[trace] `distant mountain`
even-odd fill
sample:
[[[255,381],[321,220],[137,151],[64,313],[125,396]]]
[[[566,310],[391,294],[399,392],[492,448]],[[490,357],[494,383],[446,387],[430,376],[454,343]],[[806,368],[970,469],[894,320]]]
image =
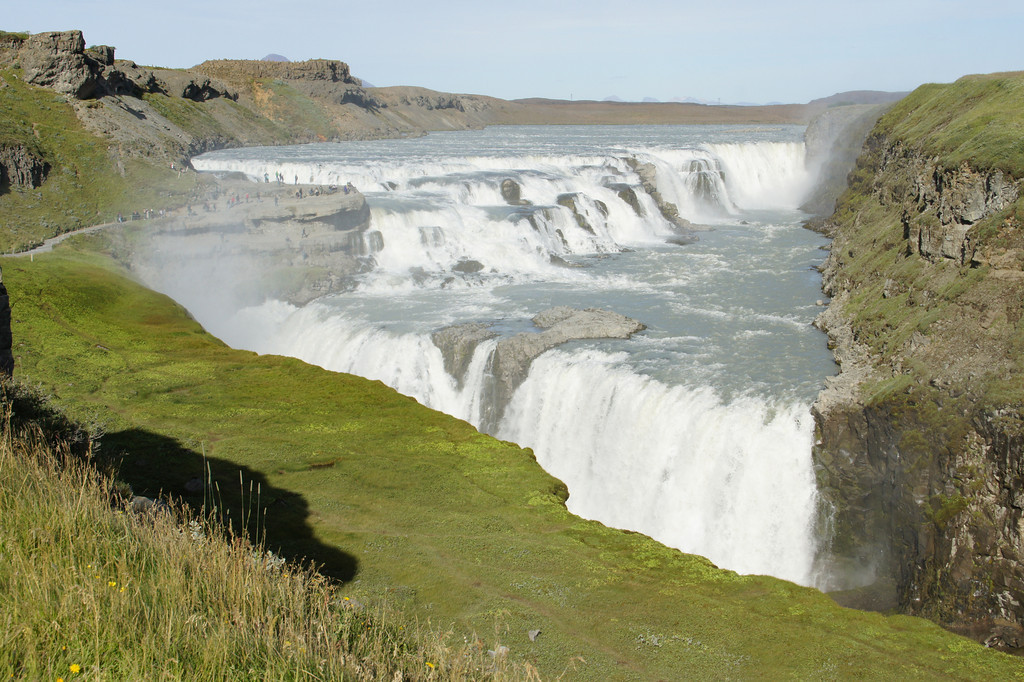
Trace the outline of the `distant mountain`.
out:
[[[272,53],[263,57],[261,61],[282,62],[287,62],[291,61],[288,58],[278,54]]]
[[[660,101],[659,99],[652,97],[644,97],[642,101],[642,102],[647,103],[659,103]]]
[[[611,95],[605,98],[601,101],[608,102],[623,102],[624,100],[618,96],[616,95]]]

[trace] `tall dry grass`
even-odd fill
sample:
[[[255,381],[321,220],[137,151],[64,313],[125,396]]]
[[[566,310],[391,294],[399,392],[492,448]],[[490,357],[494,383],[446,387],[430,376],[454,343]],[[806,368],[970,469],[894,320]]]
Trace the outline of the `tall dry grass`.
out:
[[[535,679],[533,670],[489,654],[483,642],[411,623],[386,608],[366,608],[341,595],[337,586],[308,568],[287,564],[227,530],[180,507],[136,513],[116,501],[123,498],[112,478],[95,471],[87,455],[73,453],[66,440],[56,442],[39,421],[20,422],[5,394],[3,399],[0,444],[0,672],[4,679],[67,680],[183,679],[336,680]]]

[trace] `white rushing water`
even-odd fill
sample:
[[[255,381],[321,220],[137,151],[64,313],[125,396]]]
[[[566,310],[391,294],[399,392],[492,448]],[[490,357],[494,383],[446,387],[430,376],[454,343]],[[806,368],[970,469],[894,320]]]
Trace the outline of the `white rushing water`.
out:
[[[233,346],[293,356],[336,370],[381,380],[418,400],[535,450],[540,465],[569,485],[569,510],[610,525],[640,531],[685,551],[705,555],[723,567],[813,584],[815,489],[811,463],[812,425],[808,407],[834,367],[822,336],[812,328],[823,239],[801,228],[800,203],[813,183],[799,127],[513,127],[431,135],[420,139],[221,151],[192,160],[198,170],[241,171],[256,179],[283,173],[289,183],[353,184],[366,195],[372,214],[367,271],[353,280],[351,292],[322,298],[301,308],[275,300],[240,310],[229,307],[180,267],[148,268],[151,285],[175,297],[213,333]],[[508,404],[488,414],[489,359],[495,340],[479,345],[463,378],[450,376],[430,333],[451,323],[494,322],[502,335],[531,330],[530,316],[555,305],[606,308],[640,320],[649,328],[629,340],[572,342],[538,356]],[[704,225],[695,244],[667,243],[679,231],[661,215],[634,168],[639,163],[655,167],[658,190],[685,218]],[[504,180],[514,180],[525,203],[510,206],[500,191]]]

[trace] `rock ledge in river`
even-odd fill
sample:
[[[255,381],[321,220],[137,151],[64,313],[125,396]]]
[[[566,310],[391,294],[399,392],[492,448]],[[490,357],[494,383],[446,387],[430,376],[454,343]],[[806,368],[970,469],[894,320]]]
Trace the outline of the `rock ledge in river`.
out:
[[[522,332],[497,341],[490,363],[493,386],[485,401],[484,430],[494,427],[514,392],[526,377],[533,359],[550,349],[570,341],[589,339],[614,338],[624,339],[646,328],[641,322],[614,312],[595,308],[579,309],[562,306],[542,311],[531,320],[540,332]],[[432,338],[444,356],[446,369],[462,384],[478,343],[497,337],[489,323],[470,323],[447,327],[433,333]]]

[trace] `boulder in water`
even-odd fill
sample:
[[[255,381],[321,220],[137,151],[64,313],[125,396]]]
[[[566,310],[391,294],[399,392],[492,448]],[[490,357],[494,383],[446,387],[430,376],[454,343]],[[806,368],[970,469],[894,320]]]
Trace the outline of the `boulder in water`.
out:
[[[530,205],[530,202],[522,199],[521,192],[521,187],[514,179],[507,178],[502,181],[500,188],[501,194],[506,203],[515,206]]]
[[[638,217],[645,217],[645,213],[634,188],[627,184],[623,183],[614,183],[607,186],[616,192],[620,199],[632,208]]]
[[[493,365],[493,372],[501,385],[506,398],[510,398],[512,393],[526,377],[532,360],[547,350],[572,340],[608,338],[626,338],[646,328],[641,322],[614,312],[595,308],[579,309],[566,306],[560,306],[543,311],[533,318],[534,325],[544,331],[537,332],[523,332],[502,340],[497,345]]]
[[[453,271],[462,273],[471,274],[484,270],[485,266],[477,260],[465,259],[459,261],[452,269]]]

